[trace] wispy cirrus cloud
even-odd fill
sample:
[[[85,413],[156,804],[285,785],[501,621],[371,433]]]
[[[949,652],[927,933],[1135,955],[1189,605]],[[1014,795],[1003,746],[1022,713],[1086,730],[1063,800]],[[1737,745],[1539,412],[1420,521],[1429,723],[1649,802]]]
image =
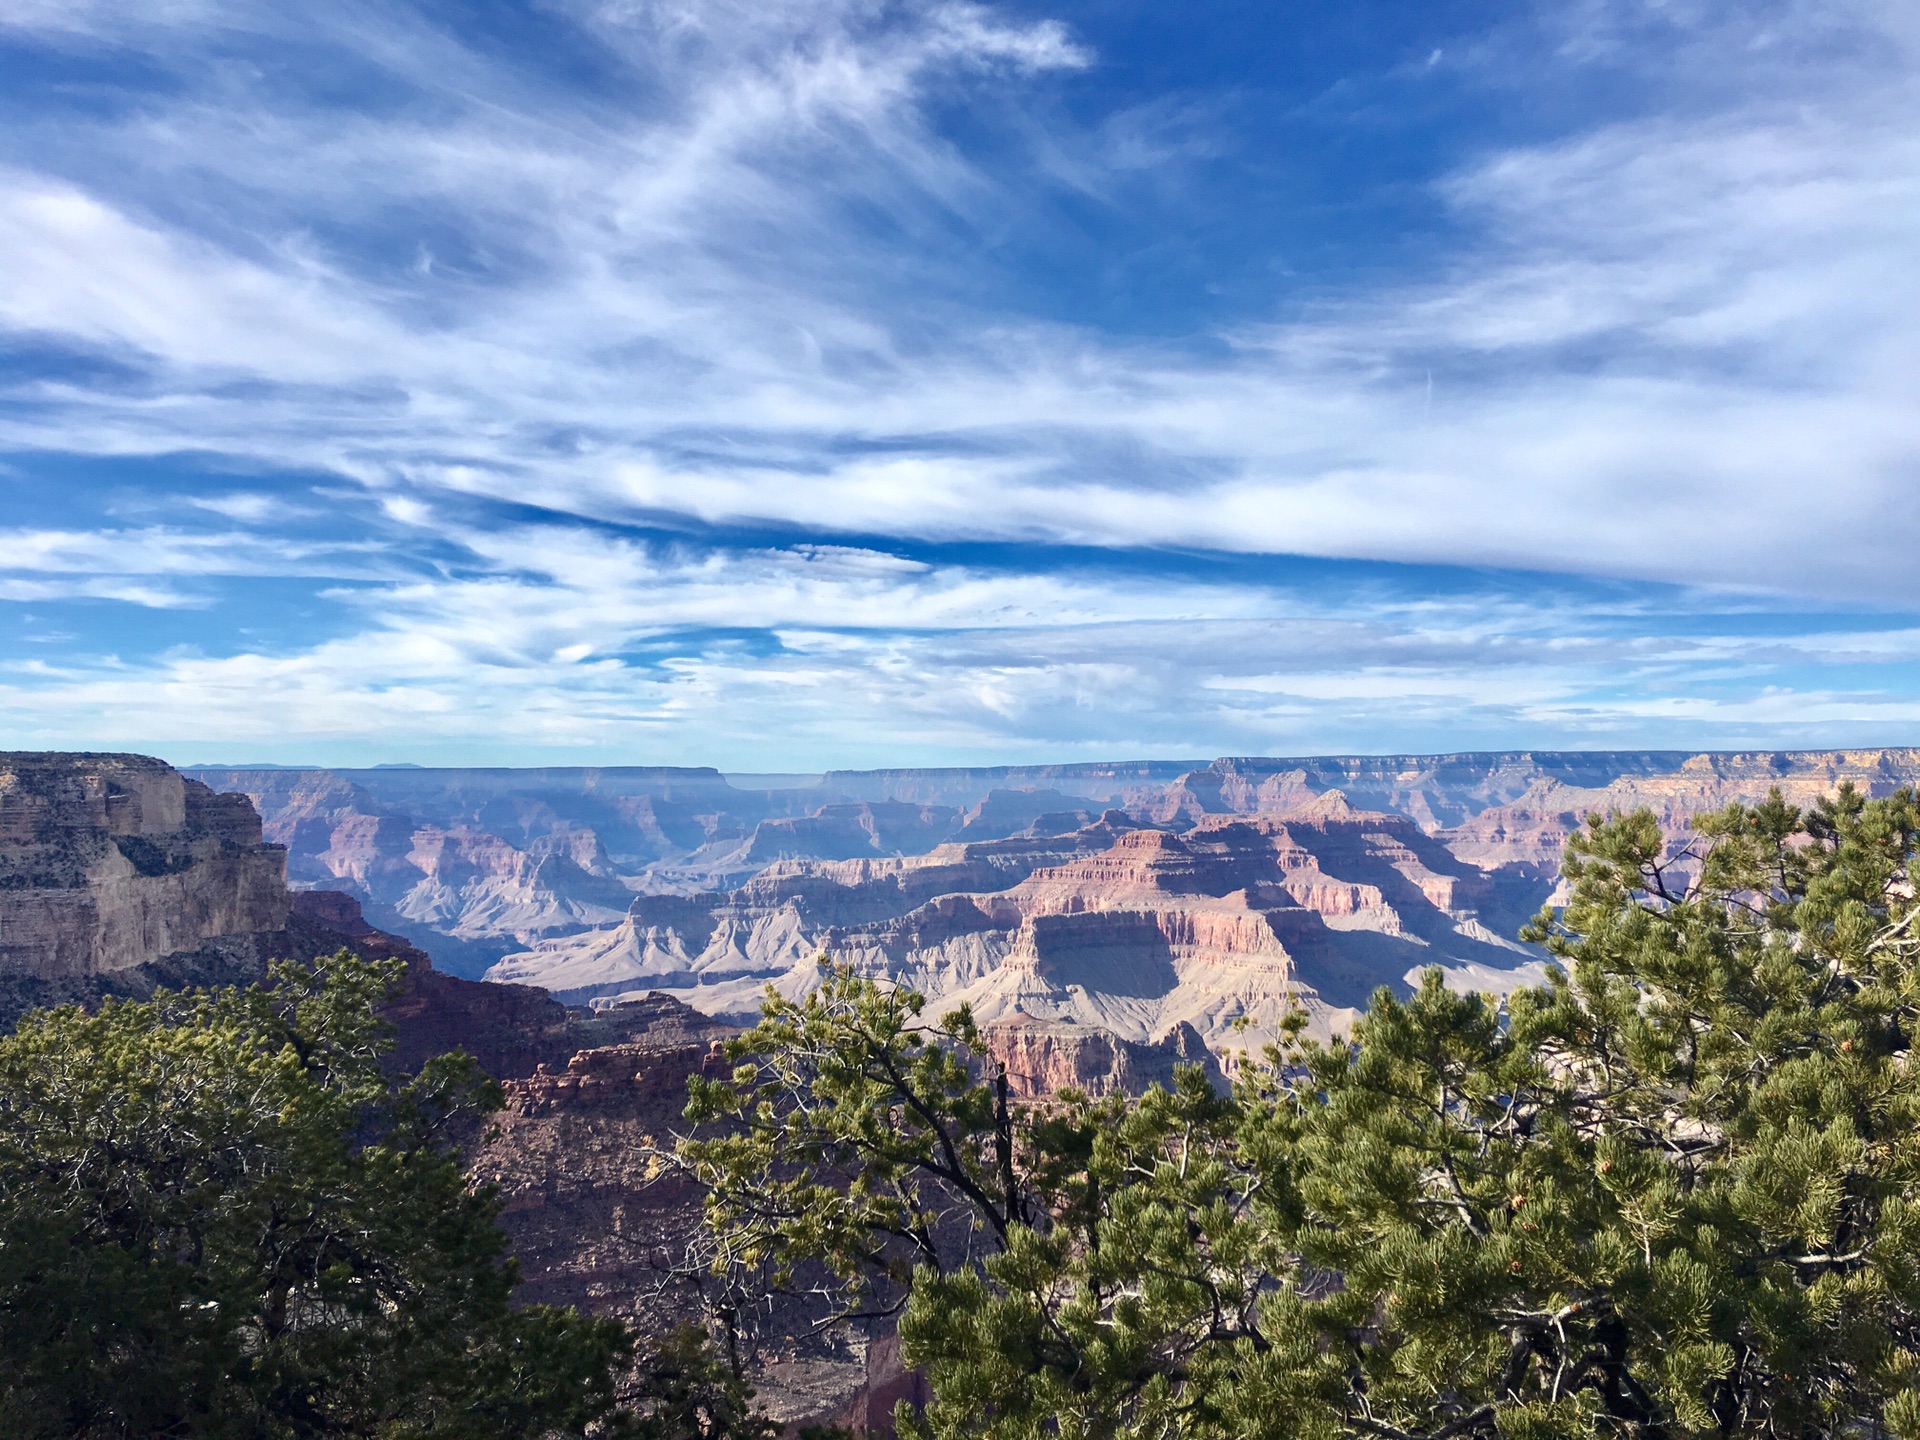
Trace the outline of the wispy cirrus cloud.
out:
[[[286,743],[474,748],[758,744],[852,760],[1122,743],[1143,751],[1470,737],[1631,737],[1703,742],[1914,724],[1912,658],[1887,639],[1920,603],[1911,392],[1920,355],[1914,28],[1901,6],[1781,4],[1730,14],[1624,3],[1551,8],[1401,53],[1366,52],[1295,94],[1140,80],[1152,59],[1090,15],[1072,21],[968,5],[574,4],[499,13],[381,5],[299,13],[242,0],[162,7],[13,5],[0,15],[18,56],[68,77],[17,106],[0,138],[0,445],[16,457],[16,544],[0,559],[0,599],[184,610],[207,617],[125,646],[97,618],[72,657],[7,692],[15,723],[51,735],[102,735],[104,695],[138,696],[149,740],[206,734],[209,714],[334,717]],[[1461,116],[1504,96],[1517,114],[1604,76],[1623,99],[1460,135],[1416,166],[1392,150],[1379,106]],[[1375,146],[1363,173],[1319,195],[1320,219],[1269,172],[1285,140]],[[1247,566],[1261,557],[1316,556],[1350,564],[1312,603]],[[1737,606],[1697,584],[1772,596],[1784,651],[1720,621]],[[1396,565],[1440,566],[1473,602],[1441,599],[1438,634]],[[274,579],[271,641],[246,629],[247,576]],[[43,462],[112,461],[77,496]],[[142,468],[163,456],[201,457],[199,481]],[[784,730],[715,718],[778,703]],[[218,722],[235,743],[273,734],[247,718]],[[1604,585],[1645,586],[1623,619]],[[1218,556],[1217,574],[1150,557]]]
[[[701,548],[561,525],[462,529],[437,521],[476,557],[465,575],[331,592],[354,617],[343,633],[279,653],[211,654],[187,644],[142,657],[44,656],[0,690],[0,720],[31,738],[80,718],[101,733],[196,760],[268,751],[337,760],[376,753],[503,762],[527,754],[629,755],[746,769],[773,754],[802,767],[937,753],[970,760],[1046,754],[1253,752],[1494,745],[1546,728],[1563,742],[1617,745],[1865,741],[1920,714],[1920,706],[1883,688],[1886,672],[1920,670],[1920,630],[1847,629],[1847,616],[1806,616],[1796,626],[1705,595],[1473,589],[1441,596],[1410,576],[1306,575],[1287,582],[959,562],[810,544],[763,550]]]

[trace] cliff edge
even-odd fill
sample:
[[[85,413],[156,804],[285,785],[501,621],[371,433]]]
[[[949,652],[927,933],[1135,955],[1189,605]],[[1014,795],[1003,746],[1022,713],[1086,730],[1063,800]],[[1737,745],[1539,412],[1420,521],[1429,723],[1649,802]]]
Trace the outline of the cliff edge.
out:
[[[466,1049],[496,1078],[512,1079],[558,1063],[582,1048],[622,1043],[642,1023],[634,1006],[614,1006],[598,1015],[570,1009],[535,987],[468,982],[436,971],[424,951],[366,922],[356,898],[334,891],[291,891],[286,883],[286,849],[263,839],[261,819],[246,794],[220,794],[157,759],[129,754],[0,751],[0,1030],[34,1007],[149,995],[157,988],[250,983],[261,979],[274,958],[306,962],[343,948],[408,962],[407,982],[386,1013],[395,1026],[394,1064],[408,1069],[452,1048]]]
[[[260,819],[244,796],[219,794],[154,759],[133,754],[0,753],[0,1008],[9,1020],[28,1005],[150,989],[162,972],[248,967],[230,942],[285,929],[294,900],[285,884],[285,849],[263,841]]]

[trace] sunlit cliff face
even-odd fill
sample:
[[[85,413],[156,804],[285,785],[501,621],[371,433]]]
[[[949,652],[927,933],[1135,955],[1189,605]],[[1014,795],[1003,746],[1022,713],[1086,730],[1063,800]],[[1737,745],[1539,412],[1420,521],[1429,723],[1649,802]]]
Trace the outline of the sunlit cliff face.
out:
[[[283,847],[262,843],[260,820],[245,796],[217,794],[154,760],[137,756],[0,754],[0,968],[42,979],[109,975],[193,949],[213,938],[279,930],[290,912]]]

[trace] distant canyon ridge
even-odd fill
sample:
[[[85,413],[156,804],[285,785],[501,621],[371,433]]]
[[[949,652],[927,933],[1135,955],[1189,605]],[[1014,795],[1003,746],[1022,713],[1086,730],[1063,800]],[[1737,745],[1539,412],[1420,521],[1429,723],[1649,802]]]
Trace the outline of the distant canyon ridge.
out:
[[[350,893],[376,926],[406,937],[451,973],[541,987],[568,1004],[604,1006],[662,991],[717,1019],[751,1020],[766,985],[795,996],[814,983],[820,955],[922,990],[945,1007],[967,1000],[983,1023],[1090,1029],[1164,1055],[1257,1044],[1291,1003],[1305,1005],[1318,1031],[1341,1029],[1379,984],[1399,987],[1436,964],[1460,987],[1501,992],[1539,977],[1540,956],[1514,939],[1521,922],[1554,896],[1563,843],[1585,814],[1650,806],[1675,831],[1693,814],[1780,790],[1802,805],[1848,781],[1874,795],[1920,781],[1920,748],[1750,753],[1591,752],[1272,758],[833,772],[816,777],[722,775],[718,770],[627,767],[512,769],[188,769],[213,792],[250,798],[269,842],[283,845],[291,884]]]

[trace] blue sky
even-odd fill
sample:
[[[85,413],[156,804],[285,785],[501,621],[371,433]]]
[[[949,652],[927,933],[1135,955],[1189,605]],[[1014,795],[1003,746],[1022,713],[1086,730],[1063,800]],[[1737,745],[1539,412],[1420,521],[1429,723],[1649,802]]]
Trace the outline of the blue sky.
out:
[[[895,4],[716,0],[290,6],[241,0],[0,0],[0,745],[144,749],[181,762],[702,763],[756,770],[1226,753],[1920,743],[1920,104],[1920,11],[1910,3],[1554,3]]]

